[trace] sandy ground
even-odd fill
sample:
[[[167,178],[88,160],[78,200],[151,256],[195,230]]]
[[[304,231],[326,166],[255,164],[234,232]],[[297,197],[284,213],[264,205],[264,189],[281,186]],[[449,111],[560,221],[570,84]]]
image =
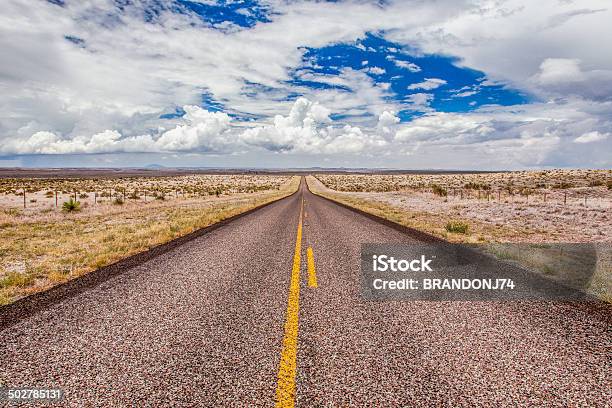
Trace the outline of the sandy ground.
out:
[[[447,189],[447,197],[436,195],[428,188],[410,188],[398,181],[398,176],[360,176],[370,178],[357,180],[361,188],[368,188],[372,190],[399,189],[399,191],[337,191],[327,188],[331,186],[339,190],[354,188],[355,179],[351,180],[349,176],[317,176],[326,185],[327,190],[336,194],[381,202],[404,211],[419,212],[455,217],[459,219],[482,223],[508,232],[504,238],[505,242],[612,242],[612,191],[605,186],[586,186],[588,175],[582,174],[581,179],[565,177],[577,187],[565,189],[540,188],[532,190],[530,195],[512,194],[498,189],[504,179],[514,179],[515,186],[528,183],[524,180],[518,184],[520,174],[506,173],[501,175],[477,175],[478,182],[487,182],[493,188],[487,191],[459,188],[466,180],[464,175],[454,176],[410,176],[411,181],[418,180],[426,186],[432,184],[432,179]],[[528,173],[521,173],[526,180],[534,176]],[[452,177],[463,179],[458,181]]]
[[[21,179],[0,179],[0,210],[17,209],[27,214],[60,209],[62,204],[75,196],[84,208],[102,204],[108,204],[117,197],[123,198],[126,203],[141,203],[157,201],[155,196],[163,196],[165,201],[193,199],[197,200],[215,197],[218,190],[220,197],[229,196],[239,193],[250,193],[263,190],[276,189],[289,178],[285,176],[224,175],[187,175],[174,177],[132,177],[109,179],[96,178],[66,179],[37,178]],[[23,194],[24,188],[26,192],[25,207]]]

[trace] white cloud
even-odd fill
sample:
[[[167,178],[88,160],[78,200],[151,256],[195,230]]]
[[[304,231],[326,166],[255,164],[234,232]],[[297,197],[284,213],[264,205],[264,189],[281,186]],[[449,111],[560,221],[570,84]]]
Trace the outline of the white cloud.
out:
[[[402,60],[398,60],[392,56],[390,56],[386,58],[392,61],[393,61],[395,65],[401,68],[406,69],[413,73],[419,72],[423,69],[417,65],[411,62]]]
[[[377,128],[383,135],[388,136],[392,135],[395,129],[397,124],[400,122],[400,118],[396,116],[395,112],[391,111],[384,111],[379,115],[378,120]]]
[[[410,90],[420,89],[427,90],[432,90],[437,88],[447,83],[447,81],[442,79],[436,78],[425,78],[424,82],[416,83],[412,84],[408,86],[409,91]]]
[[[461,97],[468,97],[474,95],[478,93],[478,91],[477,91],[471,90],[473,91],[466,91],[453,94],[452,97],[456,97],[454,98]]]
[[[378,121],[379,125],[384,126],[391,126],[400,122],[400,120],[395,114],[395,112],[389,111],[385,111],[379,115]]]
[[[270,151],[281,152],[321,153],[325,154],[352,153],[363,151],[366,147],[385,144],[377,135],[365,135],[360,128],[347,125],[341,128],[323,125],[330,122],[328,115],[329,111],[318,103],[309,101],[305,98],[299,98],[294,104],[288,116],[276,115],[273,124],[245,130],[240,136],[241,141],[250,146],[260,147]]]
[[[580,61],[576,59],[550,58],[546,58],[540,65],[540,71],[536,76],[536,78],[539,83],[544,85],[557,84],[564,82],[574,82],[583,80],[584,76],[580,68]]]
[[[583,134],[575,139],[574,140],[575,143],[590,143],[597,142],[605,140],[609,137],[610,133],[601,133],[597,131],[592,131]]]
[[[527,1],[523,0],[506,0],[502,2],[479,0],[472,3],[454,16],[431,24],[425,24],[412,28],[390,30],[388,36],[392,40],[404,44],[415,46],[423,53],[436,53],[459,57],[460,65],[484,71],[492,81],[499,81],[546,97],[546,90],[528,79],[538,72],[542,63],[549,59],[579,60],[591,70],[612,71],[612,53],[601,53],[601,40],[612,37],[609,23],[612,19],[612,10],[608,0],[582,0],[578,2],[560,2],[556,0]],[[585,94],[580,93],[580,89],[575,89],[575,94],[591,97],[591,89],[585,89]]]
[[[612,70],[597,70],[583,71],[581,65],[581,61],[577,59],[549,58],[542,62],[540,66],[539,72],[530,78],[530,82],[534,84],[547,93],[564,97],[568,95],[576,95],[598,100],[612,100]]]
[[[378,149],[401,160],[412,139],[423,149],[443,149],[442,144],[452,142],[455,150],[465,147],[462,157],[504,157],[506,166],[554,163],[585,163],[587,157],[598,156],[598,166],[611,162],[599,147],[583,141],[597,139],[608,147],[612,130],[612,53],[601,52],[602,40],[609,38],[612,10],[606,0],[582,0],[579,8],[570,2],[509,0],[502,3],[479,0],[424,2],[341,2],[331,3],[270,1],[270,21],[245,30],[232,26],[219,32],[196,17],[161,11],[154,24],[141,19],[147,2],[132,2],[120,13],[113,2],[104,0],[70,1],[63,8],[44,1],[13,0],[4,5],[0,20],[0,53],[7,62],[0,65],[0,151],[4,154],[41,154],[182,151],[236,152],[246,149],[334,154]],[[431,52],[457,57],[456,64],[484,71],[488,77],[482,84],[512,85],[549,102],[513,107],[489,107],[465,114],[437,114],[430,106],[433,94],[416,93],[403,102],[393,102],[391,88],[374,80],[361,70],[341,68],[340,75],[302,74],[337,87],[314,89],[289,83],[307,48],[347,42],[365,48],[360,42],[367,32],[380,32],[415,56]],[[179,106],[199,104],[204,91],[223,104],[225,114],[195,110],[180,119],[162,123],[169,131],[151,131],[163,125],[158,116]],[[405,124],[386,122],[386,113],[404,108],[428,113],[423,117]],[[422,68],[396,54],[386,57],[408,72],[419,72]],[[228,119],[233,113],[257,117],[258,124]],[[296,93],[316,103],[296,106],[290,101]],[[84,48],[65,40],[65,34],[84,39]],[[330,112],[346,117],[340,124],[329,121]],[[460,91],[456,96],[466,96],[472,89]],[[309,112],[302,119],[301,107]],[[464,161],[471,167],[479,161]],[[387,140],[398,131],[395,141]]]
[[[449,113],[433,113],[414,120],[397,131],[395,137],[395,141],[404,143],[411,142],[419,142],[426,141],[431,143],[442,140],[448,143],[454,140],[464,142],[477,140],[481,140],[494,130],[486,118],[477,116],[471,116]]]
[[[226,132],[229,128],[230,122],[230,117],[226,114],[222,112],[211,112],[196,106],[185,106],[183,109],[187,112],[183,117],[186,120],[187,124],[179,126],[162,134],[160,138],[156,140],[155,144],[157,149],[161,151],[222,151],[231,141],[227,139]]]
[[[431,101],[434,99],[434,95],[429,93],[417,93],[408,95],[407,100],[411,109],[414,110],[426,111],[431,110],[430,105]]]
[[[88,136],[82,135],[70,138],[63,138],[54,133],[46,131],[39,131],[28,137],[12,138],[2,145],[0,152],[7,154],[80,154],[103,153],[132,152],[202,151],[221,151],[228,148],[232,142],[228,133],[230,119],[227,114],[219,112],[209,112],[197,106],[183,106],[186,113],[183,118],[186,123],[163,133],[156,139],[149,135],[128,136],[124,138],[117,130],[108,130]]]
[[[369,67],[366,71],[375,75],[382,75],[386,73],[385,69],[376,66],[374,67]]]

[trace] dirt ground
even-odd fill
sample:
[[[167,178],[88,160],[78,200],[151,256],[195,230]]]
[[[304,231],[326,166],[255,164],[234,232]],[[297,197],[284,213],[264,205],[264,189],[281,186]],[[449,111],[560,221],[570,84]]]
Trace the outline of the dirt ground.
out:
[[[612,177],[609,171],[570,170],[565,172],[558,170],[554,172],[518,172],[468,175],[352,176],[321,175],[317,177],[331,193],[364,200],[380,202],[403,211],[441,215],[491,227],[497,231],[496,236],[483,238],[507,242],[612,242],[612,190],[606,185]],[[431,186],[438,186],[445,191],[440,194],[436,194]]]

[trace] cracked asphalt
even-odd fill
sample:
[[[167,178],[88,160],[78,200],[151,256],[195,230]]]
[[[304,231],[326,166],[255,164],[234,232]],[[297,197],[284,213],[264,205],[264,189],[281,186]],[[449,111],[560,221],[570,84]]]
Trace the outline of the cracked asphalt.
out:
[[[610,307],[582,303],[531,301],[482,302],[369,301],[360,296],[360,243],[388,243],[417,242],[413,237],[309,193],[303,182],[298,193],[229,223],[90,288],[23,318],[0,332],[0,385],[15,387],[51,387],[65,390],[61,406],[87,407],[102,406],[271,406],[275,404],[298,222],[303,201],[299,309],[294,404],[301,407],[372,406],[571,406],[612,407],[611,363],[612,339]],[[318,287],[308,287],[307,252],[309,246],[313,251]]]

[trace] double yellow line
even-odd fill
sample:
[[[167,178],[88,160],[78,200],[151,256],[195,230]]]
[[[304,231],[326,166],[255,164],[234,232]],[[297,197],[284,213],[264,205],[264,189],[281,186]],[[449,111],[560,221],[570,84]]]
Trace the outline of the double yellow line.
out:
[[[304,200],[302,197],[293,262],[290,284],[283,342],[277,380],[276,397],[276,408],[294,407],[296,394],[297,352],[299,312],[301,253],[302,230],[304,207]],[[307,251],[309,277],[308,282],[309,287],[317,287],[316,271],[314,265],[314,256],[311,246]]]

